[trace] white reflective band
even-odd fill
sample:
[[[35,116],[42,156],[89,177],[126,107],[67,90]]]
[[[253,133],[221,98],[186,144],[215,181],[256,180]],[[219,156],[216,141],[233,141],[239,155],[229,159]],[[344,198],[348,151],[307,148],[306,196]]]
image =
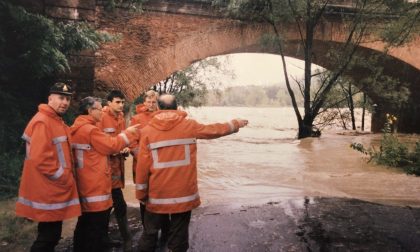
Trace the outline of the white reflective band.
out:
[[[184,138],[186,139],[181,139],[167,140],[154,143],[152,143],[148,145],[149,149],[155,149],[163,147],[179,145],[194,144],[196,143],[196,139],[194,138]]]
[[[110,199],[111,195],[109,194],[107,195],[103,195],[88,197],[83,197],[81,198],[81,202],[85,203],[89,202],[93,202],[106,201],[109,199]]]
[[[92,146],[91,148],[91,145],[87,144],[82,144],[75,143],[71,144],[71,145],[73,149],[87,150],[91,150]]]
[[[233,122],[234,121],[229,121],[228,124],[230,128],[230,132],[232,133],[235,132],[235,126]]]
[[[127,146],[128,145],[130,144],[130,142],[126,134],[124,133],[120,133],[119,136],[121,136],[125,142]]]
[[[69,201],[60,203],[53,203],[49,204],[45,203],[41,203],[28,200],[22,197],[18,197],[18,202],[24,205],[26,205],[36,209],[49,210],[54,210],[61,209],[74,205],[78,205],[79,203],[79,199],[73,199]]]
[[[147,188],[148,186],[148,184],[136,184],[136,190],[143,190]]]
[[[26,149],[26,152],[25,159],[29,159],[30,155],[30,142],[27,141],[25,145]]]
[[[190,148],[189,144],[195,144],[197,139],[193,138],[186,138],[184,139],[178,139],[162,141],[154,143],[149,144],[149,148],[152,150],[153,168],[157,169],[168,168],[178,167],[182,166],[186,166],[190,164]],[[184,153],[185,157],[183,160],[179,160],[166,162],[159,162],[158,155],[158,150],[156,149],[171,146],[175,146],[177,145],[184,145]]]
[[[60,143],[56,144],[56,145],[58,156],[59,161],[61,166],[63,167],[67,167],[65,158],[63,149],[61,143]]]
[[[77,166],[79,169],[83,168],[84,159],[84,155],[83,151],[86,150],[90,150],[92,149],[91,145],[87,144],[84,144],[75,143],[71,144],[72,148],[76,150]]]
[[[76,168],[80,169],[83,168],[84,158],[84,154],[82,149],[76,149],[76,154],[77,164]]]
[[[22,139],[25,140],[26,144],[25,145],[26,152],[25,159],[29,159],[30,151],[30,144],[31,138],[27,135],[25,133],[22,135]]]
[[[26,141],[29,142],[31,141],[31,137],[30,137],[24,133],[21,138]]]
[[[54,175],[48,177],[51,178],[49,179],[55,180],[59,178],[64,172],[64,168],[61,166],[60,166],[57,171],[56,171]]]
[[[167,168],[171,168],[176,167],[185,166],[190,164],[190,146],[188,145],[184,145],[184,149],[185,157],[183,160],[179,160],[166,162],[159,162],[158,159],[158,150],[156,149],[152,150],[153,168],[158,169]]]
[[[61,143],[67,141],[67,136],[60,136],[52,139],[53,144],[55,144],[57,149],[58,158],[61,166],[64,167],[66,167],[66,162],[63,149]]]
[[[112,180],[122,180],[122,176],[112,176],[112,178],[111,176]]]
[[[67,136],[60,136],[52,139],[54,145],[55,144],[56,144],[67,141]]]
[[[189,196],[188,196],[176,198],[168,198],[162,199],[150,198],[148,199],[149,203],[154,204],[173,204],[189,202],[199,198],[199,196],[198,192],[194,194]]]
[[[114,128],[105,128],[102,130],[106,133],[112,133],[116,131],[116,129]]]

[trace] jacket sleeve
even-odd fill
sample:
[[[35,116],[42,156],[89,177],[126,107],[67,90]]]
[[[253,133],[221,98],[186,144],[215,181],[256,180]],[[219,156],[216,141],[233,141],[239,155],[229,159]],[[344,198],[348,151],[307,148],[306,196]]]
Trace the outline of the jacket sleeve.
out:
[[[136,198],[139,200],[143,201],[147,199],[148,193],[148,183],[151,165],[152,165],[152,159],[150,151],[147,146],[148,146],[148,139],[149,138],[145,137],[140,140],[140,150],[136,160],[138,160],[136,168]]]
[[[125,131],[121,133],[114,137],[107,134],[103,132],[97,127],[91,130],[90,135],[91,140],[90,141],[92,145],[95,150],[104,155],[110,155],[119,151],[126,147],[136,139],[137,134],[130,134],[125,132]]]
[[[48,177],[49,179],[57,181],[59,183],[65,184],[68,180],[67,178],[71,170],[72,169],[64,169],[63,166],[60,170],[60,165],[58,161],[58,156],[54,151],[55,147],[51,141],[50,133],[46,125],[41,122],[37,122],[33,127],[33,132],[31,138],[31,147],[29,153],[29,159],[24,162],[29,162],[31,167],[35,168],[42,174]],[[59,171],[62,170],[62,173]]]
[[[231,134],[239,131],[239,123],[235,120],[233,120],[227,123],[218,123],[210,124],[204,125],[206,124],[201,124],[193,120],[191,120],[194,125],[195,137],[199,139],[211,139],[220,137]]]

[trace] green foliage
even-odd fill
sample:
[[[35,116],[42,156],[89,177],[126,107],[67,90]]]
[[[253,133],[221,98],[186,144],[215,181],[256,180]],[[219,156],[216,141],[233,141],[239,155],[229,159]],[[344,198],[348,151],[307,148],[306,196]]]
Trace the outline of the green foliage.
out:
[[[299,12],[303,11],[302,1],[291,1],[291,4],[289,5],[287,0],[232,0],[228,6],[229,14],[231,17],[242,20],[250,20],[259,22],[263,22],[276,23],[281,22],[288,23],[294,20],[293,11],[297,11]]]
[[[142,10],[142,5],[148,0],[105,0],[104,3],[105,8],[107,11],[111,11],[115,10],[116,7],[120,7],[127,8],[131,10],[141,12]]]
[[[197,82],[193,82],[188,72],[181,71],[181,72],[176,73],[176,77],[175,77],[177,81],[179,86],[181,87],[179,92],[174,93],[179,104],[186,108],[190,106],[197,107],[201,106],[205,103],[206,99],[206,95],[208,91],[205,83],[199,81]]]
[[[17,195],[17,186],[19,183],[19,178],[21,174],[21,170],[23,165],[24,155],[20,153],[5,152],[0,154],[0,195],[0,200],[12,197]]]
[[[409,163],[408,156],[408,148],[404,144],[399,141],[397,137],[390,133],[384,133],[381,143],[380,150],[373,155],[373,160],[377,163],[383,165],[387,165],[393,167],[399,167],[407,165]]]
[[[58,75],[70,71],[67,55],[71,53],[76,53],[85,49],[97,49],[100,43],[116,39],[117,38],[108,34],[95,31],[88,23],[79,22],[55,23],[51,20],[41,15],[27,12],[24,8],[13,5],[13,1],[0,0],[0,139],[0,154],[1,162],[0,167],[1,197],[5,197],[15,195],[22,166],[23,148],[21,138],[25,125],[36,111],[39,103],[46,101],[49,86],[55,81]]]
[[[217,71],[215,72],[223,71],[220,62],[215,58],[209,58],[191,65],[191,66],[182,71],[175,72],[165,80],[161,81],[151,88],[160,94],[166,93],[175,95],[178,105],[182,106],[185,108],[192,106],[196,107],[204,105],[206,102],[208,91],[216,85],[210,78],[208,74],[207,77],[199,76],[199,74],[202,70],[206,70],[207,73]],[[136,98],[135,103],[138,103],[142,102],[142,94],[140,97]]]
[[[52,21],[40,15],[28,13],[21,7],[17,7],[5,2],[0,2],[0,32],[1,36],[0,43],[0,61],[1,63],[0,74],[7,82],[17,75],[23,72],[29,74],[35,78],[39,78],[57,71],[63,71],[69,68],[64,54],[59,50],[61,41],[64,41],[64,36],[59,31]]]
[[[84,49],[97,49],[100,43],[114,39],[109,34],[96,32],[89,24],[82,22],[55,23],[51,20],[41,15],[29,13],[22,7],[15,6],[6,2],[0,1],[0,76],[5,81],[12,81],[23,73],[33,79],[38,79],[58,73],[68,71],[69,67],[66,55],[68,52],[80,51]]]
[[[415,149],[411,154],[410,152],[409,159],[413,162],[407,166],[406,170],[408,174],[413,174],[417,176],[420,176],[420,142],[416,142]]]
[[[419,4],[409,3],[399,0],[356,0],[349,3],[353,7],[343,11],[343,15],[334,15],[343,22],[343,28],[340,33],[343,43],[334,43],[331,50],[326,53],[331,69],[324,75],[317,91],[312,85],[313,72],[311,66],[317,55],[314,54],[314,47],[317,43],[317,32],[323,29],[327,17],[332,9],[328,5],[338,4],[334,1],[322,0],[232,0],[230,7],[230,16],[242,20],[268,23],[272,26],[274,39],[267,36],[263,39],[265,44],[270,46],[269,51],[274,50],[282,55],[283,64],[285,65],[284,53],[289,39],[287,30],[283,30],[284,26],[289,28],[292,22],[299,37],[291,37],[289,43],[298,43],[301,50],[298,54],[306,60],[304,72],[304,81],[300,85],[304,101],[304,112],[302,116],[297,107],[295,93],[288,89],[295,109],[299,127],[299,138],[306,137],[304,128],[312,128],[314,121],[324,107],[328,94],[337,83],[337,81],[351,69],[352,59],[356,54],[365,39],[373,34],[380,34],[382,42],[388,43],[388,47],[400,45],[410,40],[410,35],[415,34],[419,27],[418,20],[420,15]],[[397,107],[401,105],[407,97],[408,89],[396,88],[405,85],[401,83],[397,84],[396,80],[375,71],[377,74],[369,75],[374,78],[365,82],[374,83],[381,83],[382,90],[378,89],[378,97],[386,96],[387,101],[395,102]],[[291,86],[286,67],[283,71],[286,81],[286,85]],[[392,19],[389,23],[383,19]],[[382,22],[387,24],[381,27]]]
[[[385,0],[386,11],[393,14],[395,18],[394,18],[393,22],[386,22],[383,28],[379,30],[379,34],[382,39],[388,44],[388,47],[393,47],[400,46],[405,43],[412,40],[416,34],[420,32],[420,2],[412,2],[396,0]]]
[[[17,217],[14,212],[14,206],[15,200],[11,201],[4,201],[0,202],[0,240],[3,251],[28,251],[31,244],[34,239],[35,239],[37,224],[26,219]]]
[[[402,107],[402,106],[406,105],[410,96],[410,91],[408,87],[409,83],[404,83],[397,79],[384,74],[384,69],[381,64],[382,56],[372,56],[368,57],[356,55],[353,59],[351,63],[350,69],[353,69],[355,71],[361,69],[365,72],[367,77],[363,78],[359,81],[359,87],[366,91],[373,96],[380,97],[382,102],[388,104],[390,109],[396,111]]]
[[[379,151],[372,147],[367,149],[360,143],[352,143],[350,147],[370,157],[369,161],[373,161],[377,164],[393,167],[403,168],[408,174],[413,174],[420,177],[420,142],[416,142],[414,151],[410,152],[410,151],[406,144],[402,143],[393,133],[393,126],[397,118],[392,115],[387,115],[387,121],[385,124],[383,131],[383,135],[380,144]]]
[[[279,85],[265,86],[253,86],[255,85],[246,86],[230,87],[223,89],[216,89],[210,90],[207,96],[207,101],[206,105],[211,106],[235,106],[258,107],[269,107],[273,106],[280,107],[288,107],[292,106],[289,96],[285,87],[278,84]],[[301,102],[302,98],[298,101]]]

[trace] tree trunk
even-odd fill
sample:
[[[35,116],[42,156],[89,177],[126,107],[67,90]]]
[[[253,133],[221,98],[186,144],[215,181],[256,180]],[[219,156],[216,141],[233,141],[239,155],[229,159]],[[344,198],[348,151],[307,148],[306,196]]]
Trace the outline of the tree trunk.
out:
[[[312,115],[311,117],[311,114],[305,114],[304,118],[299,125],[298,135],[298,139],[300,139],[308,137],[319,137],[321,134],[321,132],[313,127],[313,123],[314,119]]]
[[[364,131],[365,123],[365,109],[367,108],[365,108],[367,97],[366,98],[366,93],[363,93],[363,100],[362,111],[362,115],[361,130]]]
[[[349,83],[348,94],[348,101],[351,117],[352,125],[352,129],[355,130],[356,130],[355,119],[354,108],[354,104],[352,90],[352,85],[353,84]]]
[[[337,109],[339,113],[340,119],[342,123],[343,129],[346,130],[347,130],[347,129],[346,121],[342,113],[341,112],[340,108],[337,106]]]

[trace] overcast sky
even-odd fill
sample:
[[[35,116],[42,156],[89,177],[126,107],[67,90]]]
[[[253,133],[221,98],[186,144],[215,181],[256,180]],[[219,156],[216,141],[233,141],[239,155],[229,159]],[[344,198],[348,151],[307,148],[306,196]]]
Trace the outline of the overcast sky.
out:
[[[205,69],[201,74],[208,77],[211,76],[212,80],[217,79],[223,86],[254,85],[263,85],[284,84],[284,80],[282,67],[281,56],[271,54],[249,53],[241,53],[239,54],[232,54],[216,57],[225,69],[234,74],[222,74],[215,72],[210,69]],[[298,59],[286,57],[287,59],[288,69],[289,75],[300,78],[303,78],[303,74],[304,62]]]

